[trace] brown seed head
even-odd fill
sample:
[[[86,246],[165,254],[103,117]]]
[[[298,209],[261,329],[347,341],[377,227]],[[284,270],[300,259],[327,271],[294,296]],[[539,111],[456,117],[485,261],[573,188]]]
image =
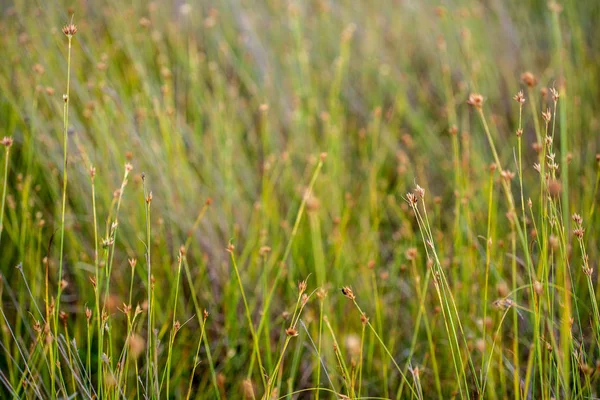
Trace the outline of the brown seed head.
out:
[[[549,123],[552,117],[551,110],[549,108],[544,112],[542,112],[542,116],[546,123]]]
[[[367,314],[362,313],[360,318],[363,325],[366,325],[367,324],[369,319],[366,315]]]
[[[555,88],[550,88],[550,91],[554,102],[557,102],[560,96],[558,92]]]
[[[525,98],[522,90],[521,90],[512,98],[516,101],[520,104],[526,103],[525,102]]]
[[[300,294],[304,293],[306,291],[307,285],[306,280],[299,282],[298,287]]]
[[[129,340],[129,346],[130,354],[134,357],[132,358],[136,359],[142,354],[145,349],[146,346],[145,341],[143,337],[135,333],[130,335]]]
[[[416,195],[412,193],[407,193],[406,198],[406,199],[410,206],[414,206],[413,207],[417,205],[418,200]]]
[[[425,194],[425,190],[420,186],[417,184],[415,189],[415,193],[422,199],[423,199]]]
[[[527,71],[528,72],[524,72],[521,76],[521,81],[530,88],[533,87],[537,84],[537,78],[531,72]]]
[[[578,213],[574,213],[572,216],[572,220],[578,225],[582,225],[582,221],[583,222],[582,218]]]
[[[482,95],[480,94],[475,93],[471,93],[467,102],[470,105],[478,109],[481,109],[483,104],[484,99]]]
[[[295,328],[291,327],[287,329],[286,330],[286,335],[292,337],[298,336],[298,332]]]
[[[62,311],[59,312],[59,317],[63,323],[66,323],[68,318],[68,314],[66,312]]]
[[[555,179],[551,179],[548,183],[548,188],[549,194],[553,197],[558,197],[560,194],[562,190],[562,186],[560,181]]]
[[[35,64],[33,68],[34,72],[39,75],[43,74],[45,69],[44,68],[41,64]]]
[[[87,306],[85,311],[86,317],[89,323],[90,318],[91,320],[92,313],[91,308],[90,310]]]
[[[3,137],[3,138],[0,143],[7,148],[9,148],[12,146],[13,142],[13,138],[11,137]]]
[[[407,248],[405,255],[408,260],[415,260],[417,256],[418,253],[417,248],[412,247],[408,249]]]
[[[515,175],[516,174],[508,170],[503,170],[502,172],[501,170],[501,175],[505,180],[509,181],[513,179]]]
[[[62,28],[62,32],[67,36],[70,37],[74,36],[77,32],[77,26],[72,23],[66,25]]]
[[[523,134],[523,129],[517,129],[516,134],[517,137],[521,137]]]
[[[327,291],[323,288],[319,288],[316,294],[317,297],[321,300],[323,300],[327,295]]]
[[[343,295],[347,297],[347,298],[351,300],[355,300],[356,298],[352,290],[349,286],[346,286],[341,289]]]
[[[579,239],[583,239],[584,233],[585,233],[585,229],[581,227],[578,227],[573,230],[573,234]]]
[[[271,251],[271,247],[267,246],[262,246],[259,250],[259,255],[261,256],[265,256]]]

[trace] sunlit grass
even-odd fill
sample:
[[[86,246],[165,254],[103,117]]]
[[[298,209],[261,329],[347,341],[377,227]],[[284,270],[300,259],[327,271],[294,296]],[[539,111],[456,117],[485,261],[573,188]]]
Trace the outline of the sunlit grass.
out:
[[[0,147],[0,279],[0,392],[7,398],[247,398],[251,399],[334,398],[440,398],[541,399],[598,397],[600,345],[598,214],[600,175],[598,104],[600,5],[593,2],[527,3],[461,1],[443,6],[433,2],[282,2],[278,0],[209,3],[137,2],[132,5],[109,0],[71,6],[6,4],[0,19]]]

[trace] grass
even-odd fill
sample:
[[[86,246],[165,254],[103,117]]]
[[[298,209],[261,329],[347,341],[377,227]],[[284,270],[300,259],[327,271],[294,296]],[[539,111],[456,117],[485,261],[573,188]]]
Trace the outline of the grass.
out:
[[[225,1],[212,4],[104,0],[70,5],[6,3],[0,18],[0,156],[0,395],[9,398],[243,398],[254,399],[341,398],[580,399],[600,397],[599,229],[600,145],[598,114],[599,5],[594,2],[442,2]]]

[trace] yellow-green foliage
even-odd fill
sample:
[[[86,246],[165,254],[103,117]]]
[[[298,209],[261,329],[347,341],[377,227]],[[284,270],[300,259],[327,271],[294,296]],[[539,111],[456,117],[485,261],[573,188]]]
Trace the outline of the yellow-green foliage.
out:
[[[49,3],[15,1],[0,5],[0,202],[0,398],[286,398],[451,398],[530,399],[593,398],[599,397],[600,319],[598,304],[600,141],[598,116],[600,93],[599,1],[560,1],[226,0],[209,2],[93,0]]]

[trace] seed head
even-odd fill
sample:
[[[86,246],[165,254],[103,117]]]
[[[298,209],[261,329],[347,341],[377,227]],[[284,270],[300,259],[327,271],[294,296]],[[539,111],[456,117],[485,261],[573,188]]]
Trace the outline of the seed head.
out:
[[[307,287],[307,285],[306,280],[299,282],[298,287],[300,294],[304,293]]]
[[[295,328],[291,327],[287,329],[286,328],[286,332],[287,336],[293,337],[298,336],[298,332]]]
[[[522,90],[521,90],[512,98],[516,101],[520,104],[526,103],[525,102],[525,98]]]
[[[409,204],[409,205],[413,206],[413,207],[417,205],[418,200],[416,195],[412,193],[408,192],[406,196],[406,199]]]
[[[409,260],[413,260],[416,259],[418,252],[416,248],[412,247],[408,249],[407,249],[405,254],[407,259]]]
[[[542,112],[542,116],[546,123],[549,123],[551,119],[552,113],[551,115],[551,110],[549,108],[544,112]]]
[[[551,179],[548,183],[548,190],[550,195],[554,197],[558,197],[560,194],[562,190],[562,186],[560,181],[555,179]]]
[[[73,36],[77,33],[77,26],[72,23],[71,23],[67,25],[66,25],[62,28],[62,32],[69,38]]]
[[[578,227],[573,230],[573,234],[579,239],[583,239],[584,234],[585,230],[585,229],[581,227]]]
[[[130,352],[134,359],[137,359],[143,352],[146,346],[144,338],[136,333],[132,333],[129,337],[128,343]]]
[[[531,72],[527,71],[528,72],[524,72],[521,76],[521,81],[530,88],[533,87],[537,84],[537,78]]]
[[[425,191],[422,187],[417,184],[415,189],[415,193],[422,199],[423,197],[424,199]]]
[[[13,138],[11,137],[3,137],[3,138],[0,143],[7,148],[9,148],[12,146],[13,142]]]
[[[502,172],[501,170],[501,175],[505,180],[509,181],[513,179],[515,175],[516,174],[508,170],[503,170]]]
[[[366,315],[367,314],[362,313],[360,318],[363,325],[366,325],[367,324],[369,319]]]
[[[483,97],[481,94],[471,93],[467,102],[470,105],[478,109],[481,109],[484,101]]]
[[[560,96],[558,92],[555,88],[550,88],[550,91],[554,102],[557,102]]]
[[[582,225],[583,219],[582,221],[582,217],[577,213],[574,213],[572,216],[573,221],[578,225]]]
[[[517,137],[521,137],[523,134],[523,129],[517,129],[516,134]]]
[[[349,286],[346,286],[341,289],[343,295],[349,299],[351,300],[355,300],[356,298],[352,290]]]

